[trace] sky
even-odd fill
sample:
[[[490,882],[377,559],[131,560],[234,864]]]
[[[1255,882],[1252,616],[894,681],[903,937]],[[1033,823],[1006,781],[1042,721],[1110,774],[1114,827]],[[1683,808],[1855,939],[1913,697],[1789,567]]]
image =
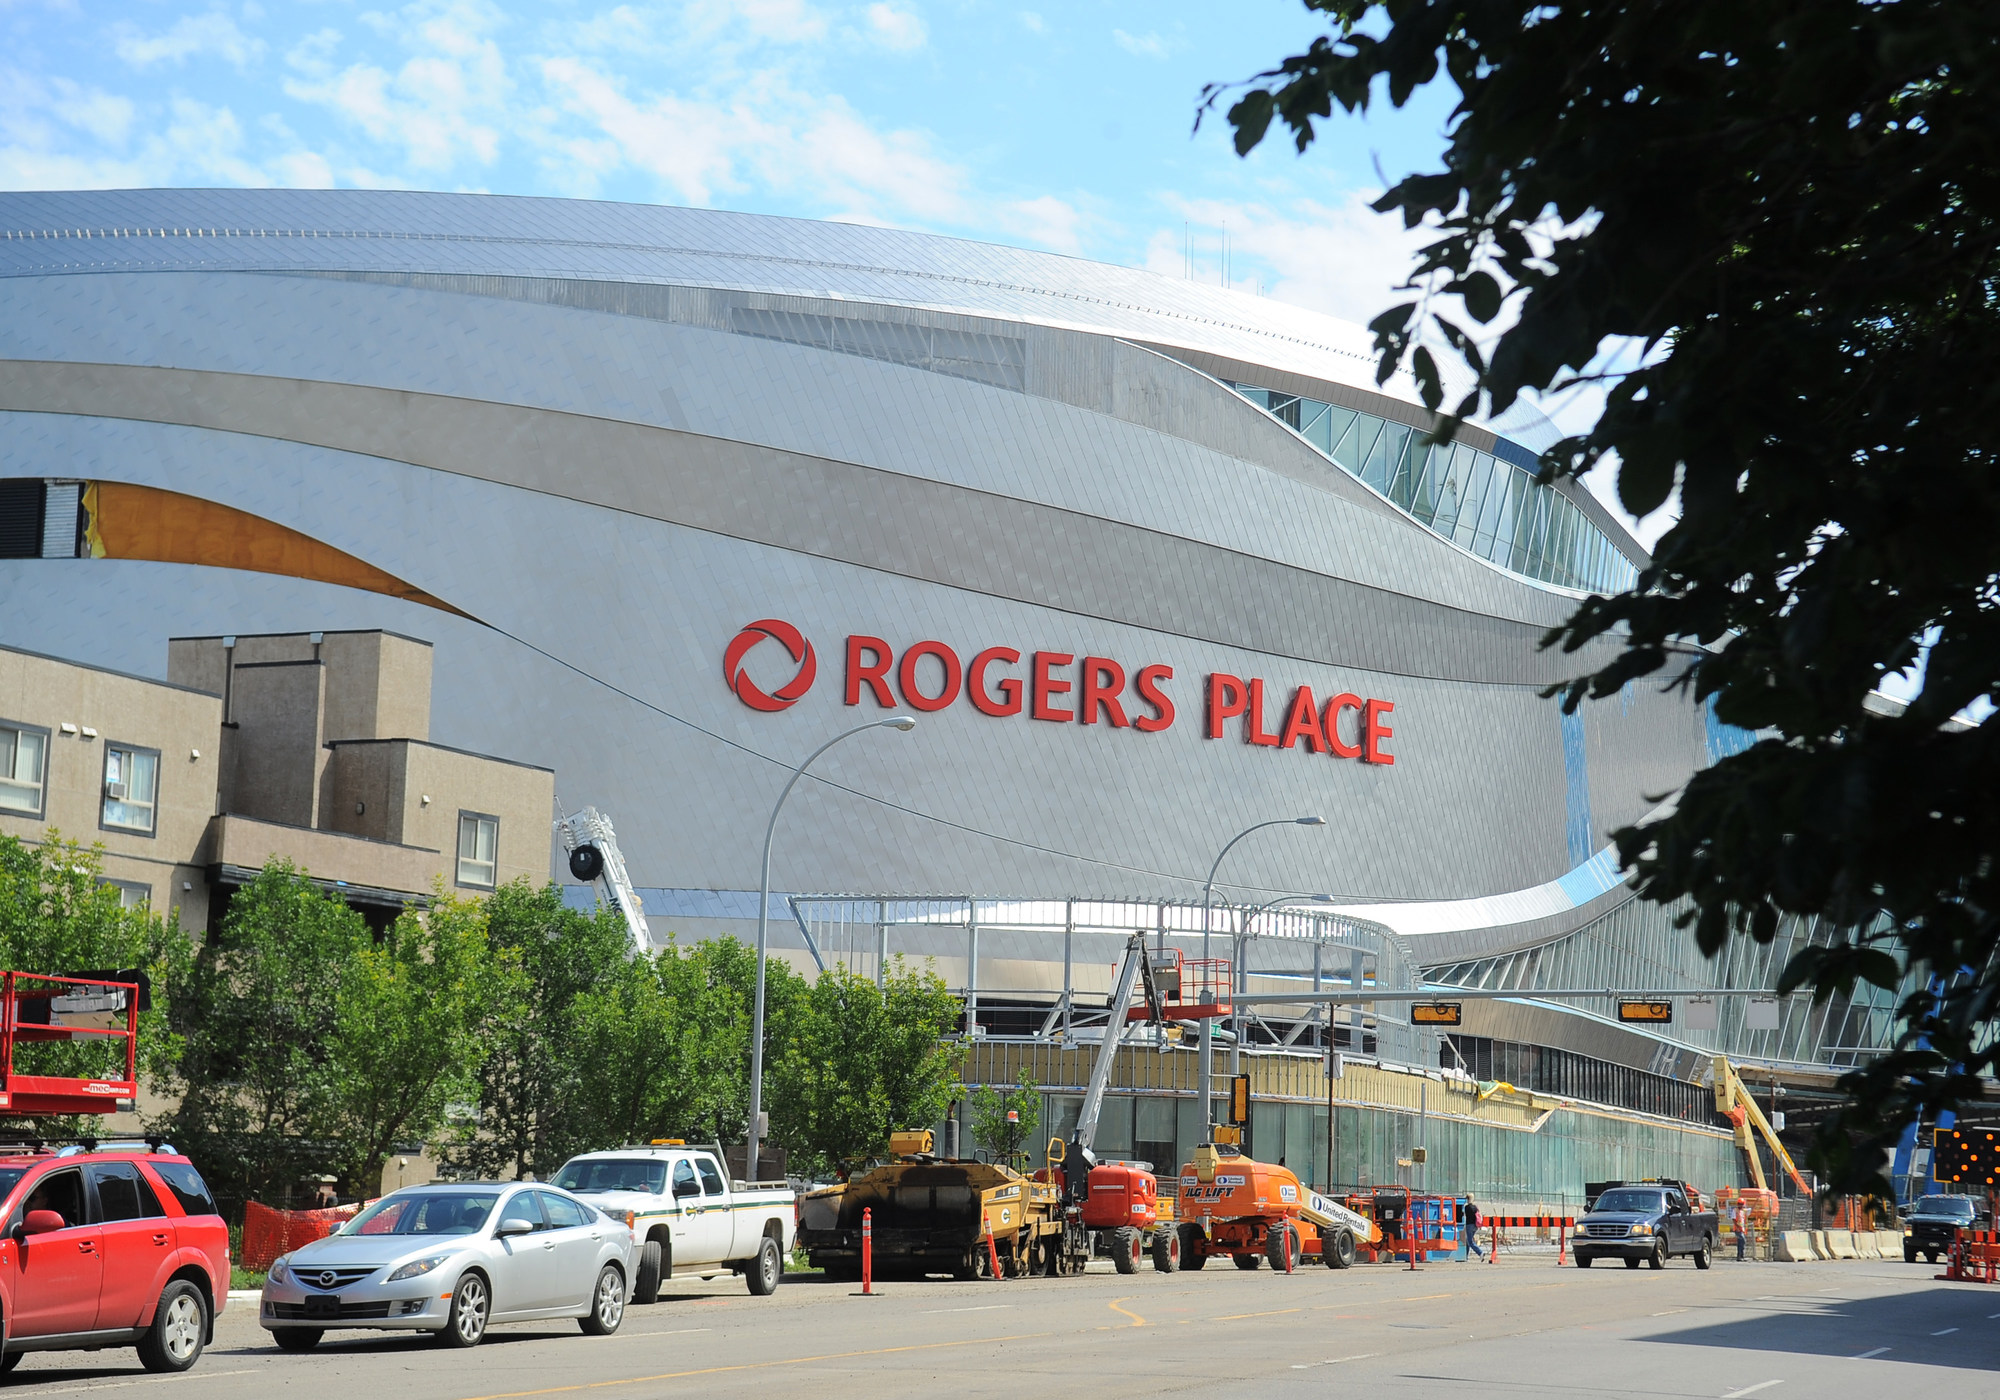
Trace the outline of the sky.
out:
[[[1301,50],[1325,27],[1296,0],[974,3],[969,0],[721,0],[611,4],[601,0],[227,3],[125,0],[0,0],[0,189],[172,186],[394,187],[599,198],[883,224],[1041,249],[1229,285],[1364,323],[1391,304],[1422,237],[1366,207],[1390,180],[1436,162],[1456,93],[1442,81],[1399,110],[1382,103],[1364,119],[1337,115],[1303,157],[1281,137],[1238,159],[1218,113],[1193,128],[1204,84],[1242,80]],[[1545,405],[1566,429],[1588,425],[1591,403]],[[1615,509],[1609,479],[1588,484]]]

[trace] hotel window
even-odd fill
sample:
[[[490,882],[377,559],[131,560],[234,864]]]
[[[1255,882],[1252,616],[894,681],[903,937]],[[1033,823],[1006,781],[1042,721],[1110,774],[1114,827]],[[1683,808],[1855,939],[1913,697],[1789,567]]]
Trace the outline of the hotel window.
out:
[[[460,811],[458,831],[457,884],[462,887],[493,889],[496,883],[498,818],[489,815]]]
[[[0,811],[25,815],[38,819],[43,815],[44,807],[48,730],[0,721]]]
[[[153,835],[155,827],[159,756],[157,751],[110,743],[106,750],[104,788],[101,824],[104,828]]]

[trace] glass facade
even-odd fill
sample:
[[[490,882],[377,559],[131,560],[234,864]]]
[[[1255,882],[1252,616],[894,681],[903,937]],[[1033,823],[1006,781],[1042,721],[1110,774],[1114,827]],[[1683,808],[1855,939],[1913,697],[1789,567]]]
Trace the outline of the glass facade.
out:
[[[1632,588],[1638,570],[1573,501],[1535,479],[1532,454],[1506,444],[1527,461],[1512,461],[1457,443],[1435,447],[1424,444],[1424,431],[1320,401],[1239,383],[1235,391],[1294,430],[1313,447],[1439,535],[1512,572],[1565,588],[1606,593]]]

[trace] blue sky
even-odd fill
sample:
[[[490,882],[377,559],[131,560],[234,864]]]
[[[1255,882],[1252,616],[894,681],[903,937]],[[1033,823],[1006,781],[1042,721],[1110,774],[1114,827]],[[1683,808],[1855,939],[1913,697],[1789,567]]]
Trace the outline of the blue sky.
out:
[[[1190,133],[1202,84],[1244,77],[1303,47],[1321,26],[1296,0],[1238,0],[1230,4],[986,4],[900,0],[701,0],[680,4],[423,0],[401,6],[320,0],[257,4],[0,0],[0,188],[163,185],[393,186],[599,197],[894,224],[1047,249],[1220,281],[1225,228],[1233,284],[1364,321],[1388,303],[1413,241],[1364,204],[1392,176],[1436,156],[1451,94],[1424,94],[1409,111],[1335,122],[1327,138],[1302,159],[1283,143],[1239,161],[1219,120]]]

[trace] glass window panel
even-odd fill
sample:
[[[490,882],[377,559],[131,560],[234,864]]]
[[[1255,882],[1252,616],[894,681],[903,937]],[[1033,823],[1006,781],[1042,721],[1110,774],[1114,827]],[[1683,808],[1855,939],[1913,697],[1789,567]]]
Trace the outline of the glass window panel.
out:
[[[0,726],[0,809],[33,813],[41,811],[46,740],[42,733]]]
[[[496,882],[497,862],[497,819],[472,813],[461,813],[459,822],[457,880],[460,885],[482,888],[493,888]]]
[[[1237,392],[1260,409],[1268,409],[1271,395],[1266,390],[1245,384],[1238,384],[1234,386]]]
[[[1334,455],[1339,464],[1358,477],[1363,475],[1363,464],[1370,456],[1385,424],[1380,420],[1367,415],[1358,415],[1350,432],[1337,443]]]
[[[157,754],[112,744],[106,748],[104,797],[101,820],[104,826],[149,833],[153,830],[158,771]]]
[[[1468,470],[1468,486],[1462,501],[1459,518],[1454,530],[1454,539],[1464,547],[1483,555],[1485,551],[1480,543],[1482,535],[1490,535],[1490,528],[1483,528],[1501,466],[1489,454],[1475,453]]]
[[[1268,411],[1295,430],[1301,426],[1300,406],[1301,400],[1296,396],[1279,394],[1274,392],[1269,395]]]
[[[1352,467],[1341,456],[1344,443],[1361,429],[1359,425],[1373,421],[1351,410],[1329,404],[1327,417],[1329,445],[1328,454],[1352,471]]]
[[[1393,473],[1408,439],[1409,429],[1398,424],[1386,423],[1371,448],[1360,473],[1363,481],[1386,495]]]
[[[1388,494],[1394,503],[1407,510],[1414,507],[1416,478],[1421,469],[1423,453],[1422,433],[1414,431],[1408,431],[1399,458],[1394,462]]]
[[[1330,455],[1332,448],[1331,434],[1334,421],[1329,405],[1313,400],[1302,400],[1302,435],[1321,452]]]

